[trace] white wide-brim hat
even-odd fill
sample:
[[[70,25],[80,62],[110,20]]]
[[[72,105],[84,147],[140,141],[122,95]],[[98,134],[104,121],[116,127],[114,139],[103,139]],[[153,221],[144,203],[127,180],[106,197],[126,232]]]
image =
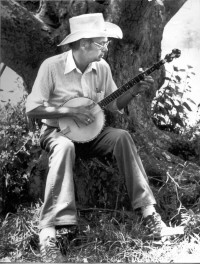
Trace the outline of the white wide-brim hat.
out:
[[[69,19],[71,33],[57,46],[63,45],[74,42],[83,38],[90,38],[105,37],[109,37],[122,39],[123,35],[122,31],[121,31],[120,27],[113,23],[109,22],[105,22],[102,13],[94,13],[90,14],[85,14],[78,16],[73,17]]]

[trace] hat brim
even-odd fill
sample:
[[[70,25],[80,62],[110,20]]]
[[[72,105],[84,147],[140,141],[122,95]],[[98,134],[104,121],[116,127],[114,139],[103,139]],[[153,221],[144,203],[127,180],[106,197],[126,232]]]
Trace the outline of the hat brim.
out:
[[[120,27],[113,23],[109,22],[105,22],[105,30],[103,31],[92,31],[90,30],[82,32],[83,31],[78,31],[70,34],[57,46],[65,45],[74,42],[83,38],[91,38],[104,37],[108,37],[121,39],[123,38],[123,34],[121,29],[120,28]]]

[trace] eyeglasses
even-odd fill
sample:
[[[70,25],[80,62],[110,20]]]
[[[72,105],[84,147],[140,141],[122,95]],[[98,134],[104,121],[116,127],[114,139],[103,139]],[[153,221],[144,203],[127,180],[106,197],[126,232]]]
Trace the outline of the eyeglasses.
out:
[[[108,45],[109,45],[110,41],[108,41],[105,43],[103,45],[93,41],[92,43],[94,43],[100,50],[107,49]]]

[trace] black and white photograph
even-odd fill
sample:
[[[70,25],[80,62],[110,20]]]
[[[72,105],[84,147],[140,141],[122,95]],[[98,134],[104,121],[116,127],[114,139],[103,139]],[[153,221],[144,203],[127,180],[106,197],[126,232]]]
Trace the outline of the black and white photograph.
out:
[[[172,263],[200,263],[200,22],[200,0],[0,0],[1,37],[0,76],[0,262],[5,263]]]

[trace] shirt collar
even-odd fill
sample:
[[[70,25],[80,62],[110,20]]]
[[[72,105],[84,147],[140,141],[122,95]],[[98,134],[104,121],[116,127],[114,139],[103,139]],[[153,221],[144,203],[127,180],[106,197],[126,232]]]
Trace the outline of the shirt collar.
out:
[[[80,72],[80,71],[77,67],[74,60],[72,52],[72,51],[71,49],[68,53],[68,54],[65,66],[64,74],[67,74],[75,69]],[[92,71],[94,69],[96,73],[97,69],[96,64],[97,63],[93,62],[89,64],[85,72],[86,73]]]

